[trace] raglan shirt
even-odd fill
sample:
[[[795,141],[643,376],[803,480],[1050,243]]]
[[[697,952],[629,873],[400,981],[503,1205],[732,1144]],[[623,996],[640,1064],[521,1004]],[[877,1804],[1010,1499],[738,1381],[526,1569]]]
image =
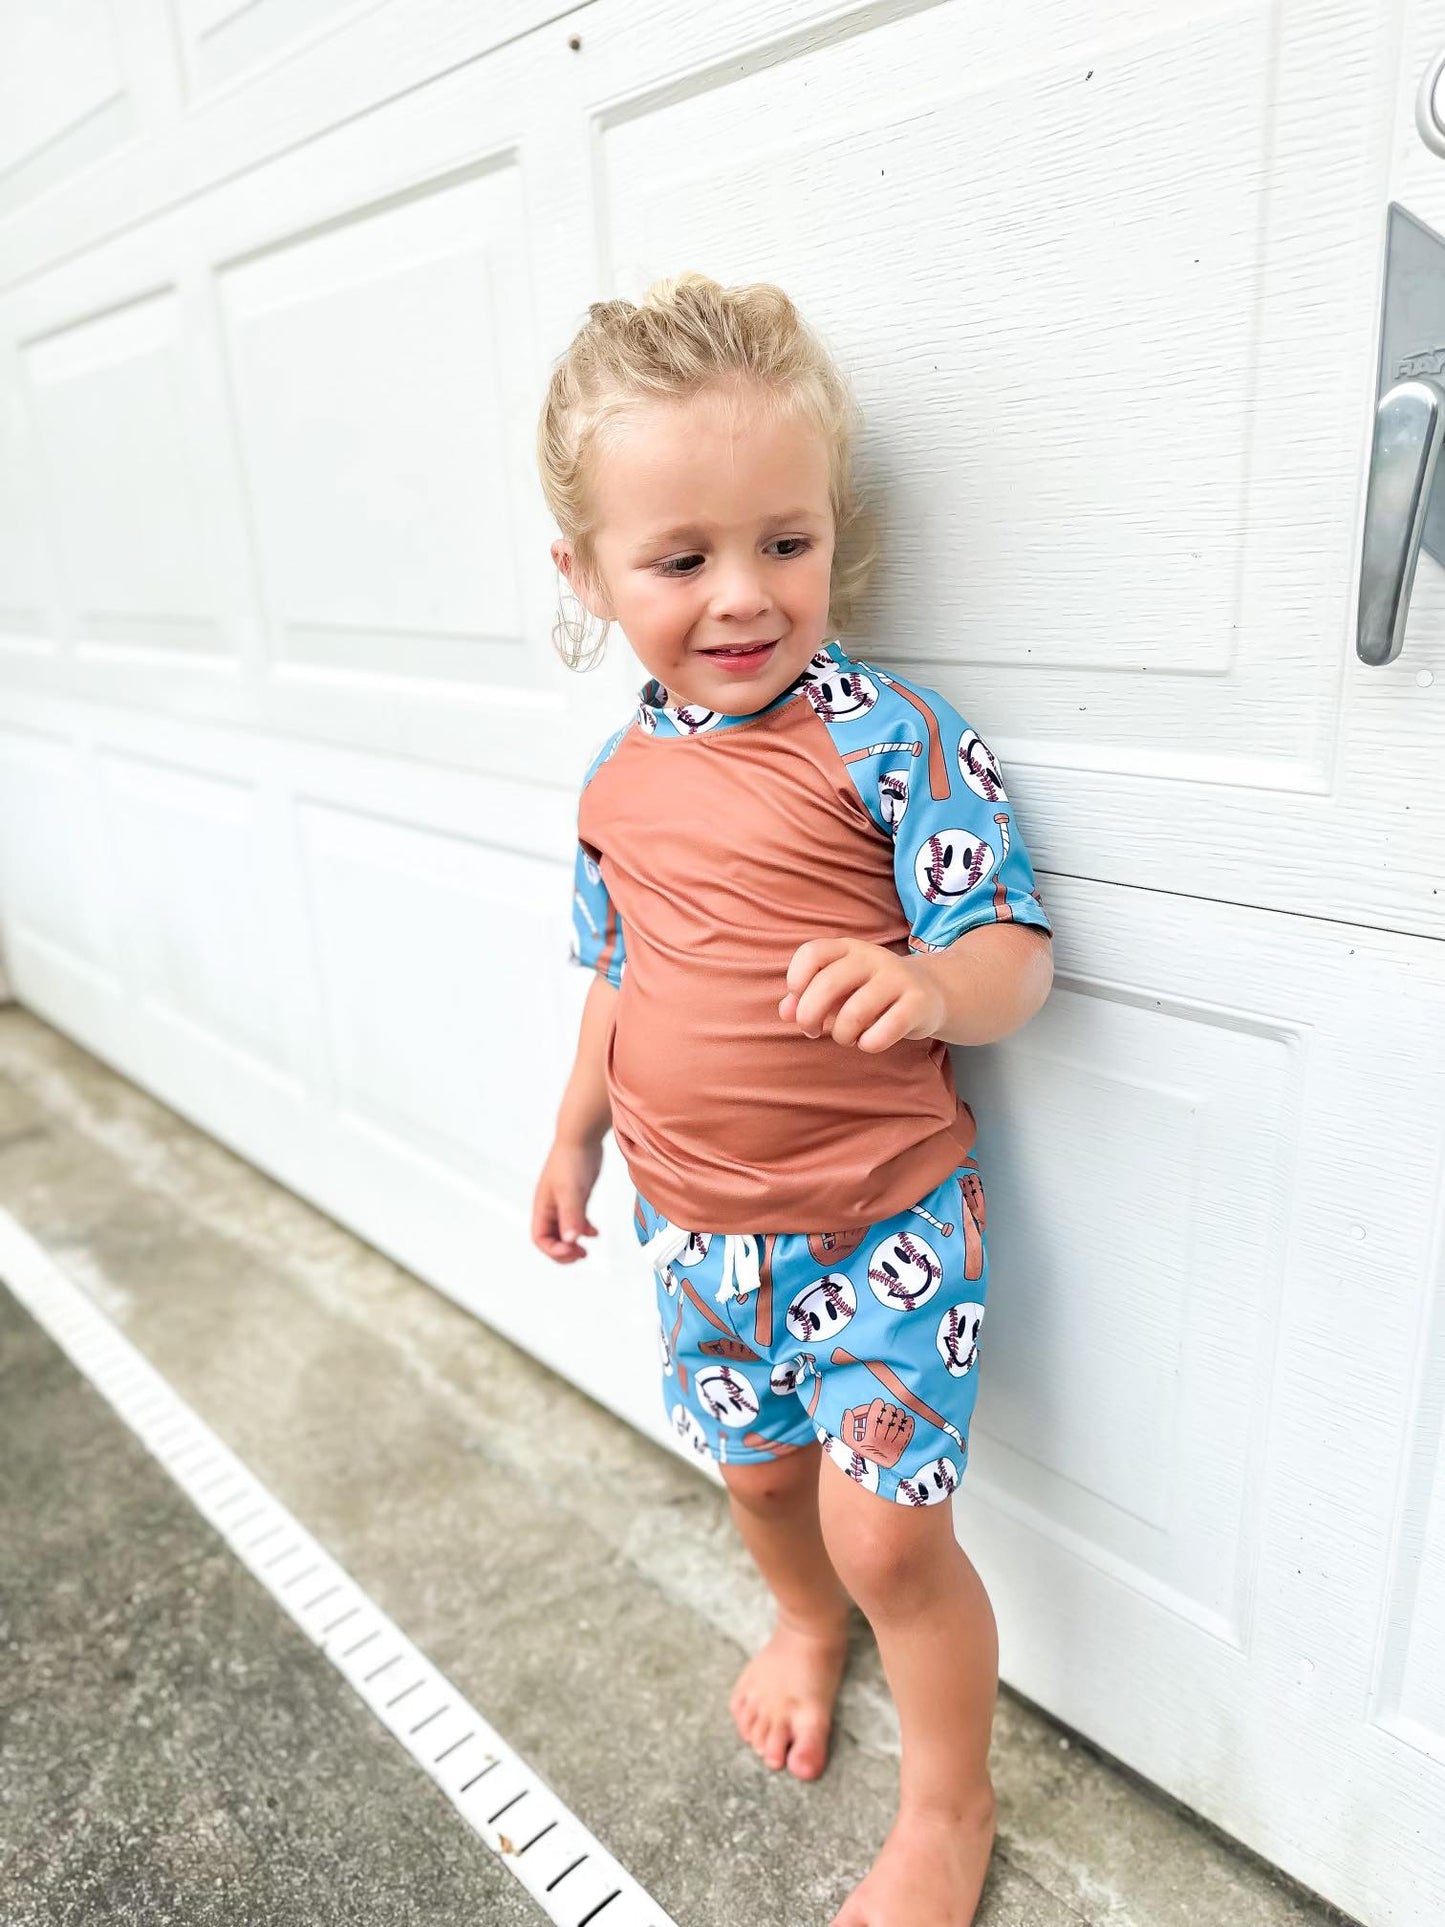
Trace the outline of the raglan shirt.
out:
[[[674,1225],[722,1233],[804,1232],[866,1224],[908,1208],[957,1168],[975,1145],[976,1119],[957,1093],[948,1045],[942,1039],[902,1040],[879,1053],[811,1037],[777,1013],[794,950],[813,937],[853,937],[902,954],[941,950],[981,924],[1012,920],[1053,935],[994,755],[943,695],[828,643],[789,688],[761,710],[737,717],[670,701],[655,678],[643,687],[635,716],[603,744],[585,774],[579,804],[571,960],[606,976],[620,991],[605,1067],[615,1136],[637,1190]]]

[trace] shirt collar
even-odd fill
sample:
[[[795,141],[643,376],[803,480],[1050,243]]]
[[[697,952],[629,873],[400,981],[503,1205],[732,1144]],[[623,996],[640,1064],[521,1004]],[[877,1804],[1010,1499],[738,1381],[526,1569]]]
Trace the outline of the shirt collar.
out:
[[[638,722],[650,733],[660,736],[695,736],[751,722],[783,706],[807,683],[843,664],[846,660],[841,643],[836,639],[823,644],[804,669],[778,696],[758,710],[738,715],[714,711],[695,705],[674,705],[669,702],[667,688],[655,678],[648,679],[639,692]]]

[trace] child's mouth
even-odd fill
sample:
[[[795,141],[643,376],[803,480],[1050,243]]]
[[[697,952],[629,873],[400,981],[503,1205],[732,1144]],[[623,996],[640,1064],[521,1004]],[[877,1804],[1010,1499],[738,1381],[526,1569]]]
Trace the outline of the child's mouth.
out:
[[[767,643],[759,645],[737,648],[707,650],[703,652],[720,667],[732,673],[747,673],[757,669],[769,658],[777,643]]]

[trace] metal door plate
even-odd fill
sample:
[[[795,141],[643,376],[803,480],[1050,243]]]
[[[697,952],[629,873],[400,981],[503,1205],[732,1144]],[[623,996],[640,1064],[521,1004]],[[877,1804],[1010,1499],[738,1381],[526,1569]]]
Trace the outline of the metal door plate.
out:
[[[1389,204],[1381,340],[1375,407],[1396,381],[1425,375],[1445,387],[1445,240],[1397,203]],[[1445,487],[1433,488],[1420,542],[1438,563],[1445,567]]]

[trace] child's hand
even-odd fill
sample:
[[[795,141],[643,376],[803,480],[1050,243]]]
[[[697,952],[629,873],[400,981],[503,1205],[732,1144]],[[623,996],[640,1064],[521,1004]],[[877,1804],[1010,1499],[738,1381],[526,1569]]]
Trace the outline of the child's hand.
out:
[[[586,1204],[603,1162],[601,1140],[580,1142],[558,1139],[553,1145],[538,1182],[534,1198],[531,1229],[532,1242],[557,1263],[571,1263],[588,1255],[579,1238],[598,1234],[586,1213]]]
[[[881,946],[853,939],[827,938],[805,941],[793,954],[786,976],[788,992],[779,1003],[780,1017],[794,1020],[810,1038],[830,1034],[834,1042],[872,1052],[883,1051],[902,1039],[931,1038],[945,1022],[946,1008],[941,989],[917,969],[914,957],[897,955]]]

